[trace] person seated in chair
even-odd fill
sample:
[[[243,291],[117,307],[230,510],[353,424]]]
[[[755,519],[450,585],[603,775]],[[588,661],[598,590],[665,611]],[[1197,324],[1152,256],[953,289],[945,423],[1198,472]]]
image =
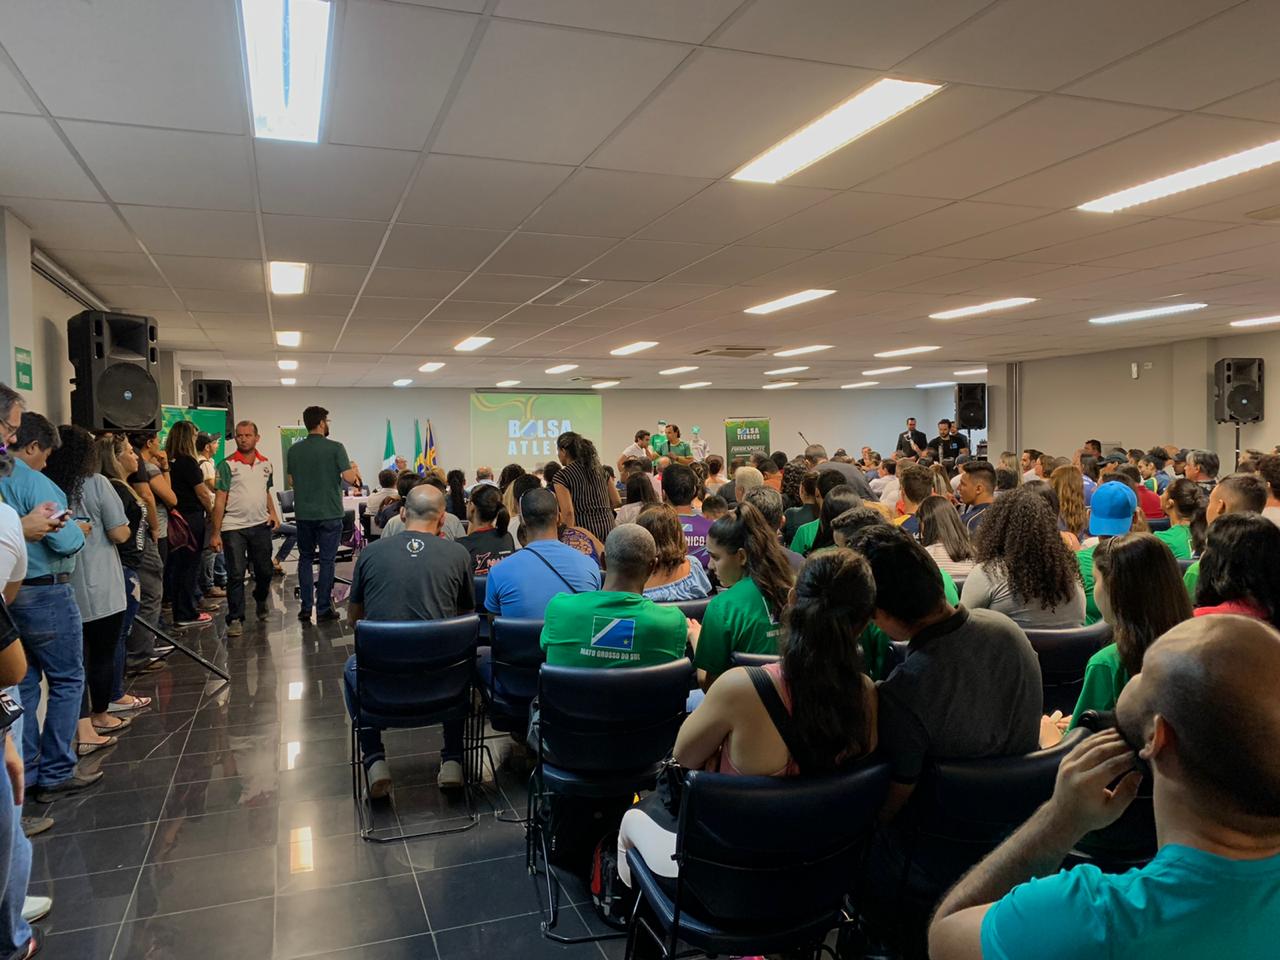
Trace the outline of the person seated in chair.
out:
[[[559,504],[553,492],[537,487],[524,493],[519,502],[521,529],[525,536],[525,546],[490,569],[484,603],[489,613],[499,616],[543,620],[549,601],[559,593],[580,594],[599,590],[601,582],[599,565],[579,551],[561,542],[558,537]]]
[[[874,604],[874,581],[866,560],[849,550],[831,549],[809,558],[802,567],[785,612],[780,661],[761,668],[731,668],[715,681],[702,704],[686,718],[677,737],[673,756],[682,767],[738,775],[784,777],[827,774],[867,756],[876,746],[876,687],[863,670],[856,637],[870,620]],[[678,874],[674,860],[676,812],[663,805],[660,794],[654,794],[624,814],[618,835],[618,876],[630,887],[631,876],[625,853],[632,848],[658,876],[673,878]]]
[[[1018,830],[955,885],[939,906],[929,930],[929,955],[936,960],[1114,957],[1191,960],[1225,957],[1258,958],[1274,956],[1280,920],[1280,751],[1280,712],[1273,707],[1275,678],[1280,675],[1280,632],[1259,621],[1231,614],[1187,620],[1163,635],[1146,651],[1141,672],[1130,679],[1116,704],[1118,727],[1084,739],[1061,763],[1053,796]],[[1110,826],[1125,812],[1145,777],[1151,777],[1159,852],[1146,866],[1119,874],[1105,873],[1090,863],[1059,870],[1061,862],[1086,834]]]
[[[347,613],[353,627],[361,619],[384,621],[417,621],[447,619],[475,610],[471,573],[472,559],[465,547],[438,536],[446,511],[444,493],[425,482],[409,489],[403,503],[404,531],[380,538],[361,551],[354,569]],[[360,734],[371,799],[386,798],[392,786],[380,729],[363,727]],[[462,787],[463,718],[444,724],[444,743],[437,783],[442,788]],[[348,658],[344,673],[344,691],[350,713],[355,715],[356,656]]]

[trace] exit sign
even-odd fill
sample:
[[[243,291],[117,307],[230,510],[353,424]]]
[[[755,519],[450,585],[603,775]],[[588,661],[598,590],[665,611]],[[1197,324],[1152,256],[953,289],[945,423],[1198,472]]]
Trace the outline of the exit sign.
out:
[[[18,389],[29,391],[33,389],[33,375],[32,354],[29,349],[15,347],[15,384]]]

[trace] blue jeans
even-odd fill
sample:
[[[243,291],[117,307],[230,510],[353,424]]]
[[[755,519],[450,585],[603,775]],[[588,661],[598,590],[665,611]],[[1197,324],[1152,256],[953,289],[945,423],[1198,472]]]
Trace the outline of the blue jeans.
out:
[[[282,538],[282,543],[275,555],[276,564],[284,561],[292,550],[297,540],[297,527],[294,523],[281,522],[275,533]]]
[[[342,522],[341,518],[325,520],[297,520],[297,543],[299,551],[298,573],[302,612],[309,613],[313,608],[313,601],[318,613],[323,614],[332,609],[332,591],[334,580],[335,560],[341,534]],[[319,552],[319,571],[318,582],[313,588],[314,568],[317,548]]]
[[[139,611],[141,600],[141,583],[139,573],[134,569],[124,565],[123,569],[126,592],[126,606],[123,616],[121,631],[115,654],[113,681],[111,696],[111,701],[118,701],[125,695],[124,682],[126,659],[127,641],[131,634],[135,618]]]
[[[11,787],[7,776],[0,779],[0,874],[3,890],[0,894],[0,948],[7,954],[26,947],[32,935],[31,927],[22,917],[22,910],[28,887],[32,863],[32,847],[21,828],[21,807],[11,805],[11,816],[2,816],[6,795],[10,804],[12,799]],[[25,716],[17,719],[8,732],[18,744],[22,742]],[[19,687],[11,687],[5,691],[16,700],[19,696]],[[29,796],[31,788],[28,783],[27,790]]]
[[[444,742],[441,754],[441,761],[455,760],[461,762],[463,755],[463,743],[465,722],[465,718],[460,718],[443,723],[443,736]],[[365,726],[361,727],[359,738],[361,750],[366,767],[379,760],[385,759],[385,749],[382,739],[382,729]],[[354,655],[347,660],[344,670],[343,692],[349,715],[355,720],[355,701],[354,692],[356,680],[356,659]]]
[[[27,790],[33,790],[38,786],[52,787],[74,776],[76,761],[73,743],[80,712],[85,680],[81,619],[72,588],[69,584],[22,586],[10,610],[20,631],[29,666],[27,674],[20,684],[21,701],[25,715],[23,750]],[[49,686],[43,729],[37,724],[37,712],[41,698],[40,682],[42,674]]]

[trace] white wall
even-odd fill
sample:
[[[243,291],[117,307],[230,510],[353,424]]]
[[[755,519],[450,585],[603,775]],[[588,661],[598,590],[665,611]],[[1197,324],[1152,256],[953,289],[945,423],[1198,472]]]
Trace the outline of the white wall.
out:
[[[70,421],[70,379],[75,372],[68,358],[66,324],[67,319],[82,311],[83,307],[43,277],[32,273],[32,308],[31,348],[33,355],[33,389],[30,393],[29,408],[43,414],[56,424]]]
[[[727,417],[770,416],[772,446],[794,455],[804,447],[797,431],[832,451],[842,445],[855,454],[864,442],[884,452],[890,451],[909,414],[917,416],[921,429],[933,430],[939,416],[954,414],[952,390],[948,388],[935,390],[849,391],[697,391],[615,390],[602,392],[604,435],[600,446],[603,460],[612,463],[640,427],[655,429],[658,418],[679,424],[686,438],[696,423],[714,452],[724,453],[723,420]],[[297,424],[303,408],[316,403],[332,411],[332,436],[343,443],[370,479],[382,458],[386,419],[390,416],[398,452],[411,458],[413,449],[413,419],[431,420],[445,466],[472,470],[469,421],[471,391],[461,389],[331,388],[277,388],[236,388],[234,397],[236,419],[254,419],[263,435],[263,452],[275,461],[280,459],[278,426]],[[489,464],[500,469],[508,460],[495,454]]]

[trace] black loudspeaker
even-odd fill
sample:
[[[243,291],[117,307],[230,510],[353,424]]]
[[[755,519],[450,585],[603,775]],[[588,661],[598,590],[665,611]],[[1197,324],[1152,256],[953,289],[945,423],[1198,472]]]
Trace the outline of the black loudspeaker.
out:
[[[161,427],[160,393],[156,377],[158,364],[157,327],[153,319],[141,316],[85,310],[67,321],[69,359],[75,370],[71,400],[72,423],[93,431],[110,430],[144,431],[157,430]]]
[[[191,405],[197,407],[224,408],[226,412],[225,423],[225,439],[233,439],[235,423],[232,382],[227,380],[192,379],[191,384]]]
[[[1215,420],[1219,423],[1249,423],[1261,421],[1264,415],[1264,361],[1260,358],[1222,358],[1215,364],[1214,373],[1215,395]]]
[[[986,383],[957,383],[955,389],[955,401],[957,428],[961,430],[978,429],[986,429]]]

